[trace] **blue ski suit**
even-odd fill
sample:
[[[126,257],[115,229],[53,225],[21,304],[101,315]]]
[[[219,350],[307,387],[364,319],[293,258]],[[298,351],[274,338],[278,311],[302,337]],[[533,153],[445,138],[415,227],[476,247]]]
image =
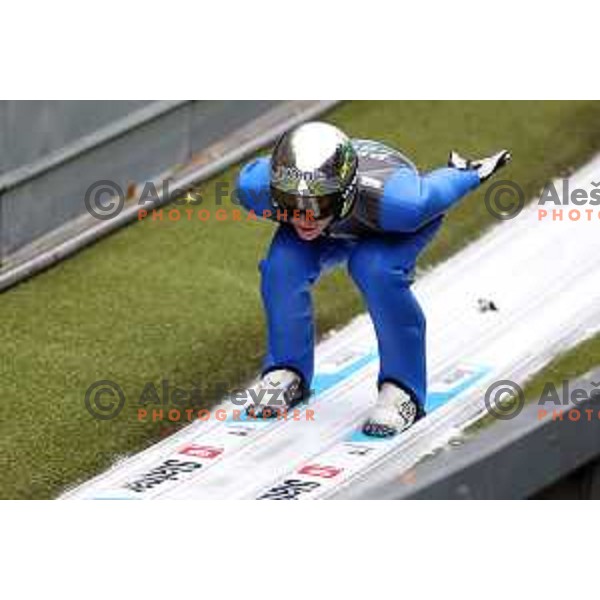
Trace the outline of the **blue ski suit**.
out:
[[[266,256],[260,263],[262,296],[268,328],[267,350],[263,373],[276,368],[289,368],[300,374],[306,387],[310,387],[314,371],[314,330],[311,287],[323,272],[345,262],[351,276],[364,298],[377,335],[380,364],[378,384],[389,381],[401,387],[417,402],[422,413],[426,397],[425,315],[411,289],[417,257],[439,229],[445,212],[480,183],[477,171],[441,168],[421,176],[412,163],[398,151],[378,142],[367,140],[352,140],[358,155],[358,192],[348,215],[330,225],[323,235],[313,241],[304,241],[296,233],[292,225],[285,223],[279,225]],[[238,199],[244,207],[260,216],[265,211],[277,215],[270,196],[270,158],[258,158],[241,169],[237,184]]]

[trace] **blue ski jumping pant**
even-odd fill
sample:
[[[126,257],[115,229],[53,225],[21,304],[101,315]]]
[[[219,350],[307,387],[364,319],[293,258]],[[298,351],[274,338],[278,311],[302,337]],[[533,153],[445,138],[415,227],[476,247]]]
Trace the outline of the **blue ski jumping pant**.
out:
[[[286,366],[302,375],[305,385],[309,388],[314,372],[314,327],[311,288],[322,273],[339,264],[345,263],[351,276],[364,298],[377,335],[380,361],[379,385],[385,381],[392,381],[408,392],[423,408],[426,395],[426,358],[425,339],[426,321],[422,310],[410,287],[418,254],[434,235],[441,223],[441,217],[413,235],[405,236],[381,236],[350,240],[321,237],[311,241],[302,241],[291,225],[281,223],[274,237],[266,257],[260,264],[262,280],[261,289],[267,322],[267,353],[263,372]]]

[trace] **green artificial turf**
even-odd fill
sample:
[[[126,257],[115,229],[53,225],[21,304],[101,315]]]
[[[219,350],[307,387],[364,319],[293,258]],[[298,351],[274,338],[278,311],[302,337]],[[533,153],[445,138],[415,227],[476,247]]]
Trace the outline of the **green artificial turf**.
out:
[[[118,457],[141,449],[177,427],[168,423],[137,422],[137,401],[146,383],[169,379],[172,384],[188,388],[193,382],[204,390],[207,404],[218,401],[217,382],[233,388],[257,373],[264,351],[264,321],[259,293],[258,261],[264,253],[275,226],[270,223],[235,222],[230,219],[171,223],[146,220],[122,230],[46,272],[0,296],[1,381],[0,428],[0,498],[47,498],[106,468]],[[379,139],[400,148],[424,170],[444,164],[449,150],[455,148],[468,155],[482,156],[504,147],[511,149],[515,158],[502,177],[517,180],[529,196],[536,193],[545,181],[582,163],[600,149],[600,102],[349,102],[332,111],[326,119],[345,128],[352,136]],[[482,203],[485,187],[470,196],[450,214],[445,227],[423,257],[421,266],[428,266],[452,254],[478,236],[493,220]],[[319,332],[341,325],[363,310],[362,301],[342,269],[324,277],[315,290]],[[86,389],[96,380],[116,380],[128,399],[120,416],[112,421],[94,421],[83,406]],[[214,210],[214,180],[203,185],[203,208]],[[237,169],[231,169],[216,178],[232,186]]]

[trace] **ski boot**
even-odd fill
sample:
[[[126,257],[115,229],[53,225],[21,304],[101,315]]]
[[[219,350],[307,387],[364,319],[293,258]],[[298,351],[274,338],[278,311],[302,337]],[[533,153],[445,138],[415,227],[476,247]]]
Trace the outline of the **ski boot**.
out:
[[[389,382],[384,382],[381,386],[376,404],[372,409],[363,427],[363,433],[368,436],[375,437],[390,437],[409,428],[420,418],[425,415],[422,410],[404,390]]]
[[[276,369],[266,373],[254,389],[255,398],[246,406],[246,412],[250,417],[264,419],[275,418],[279,415],[293,408],[309,396],[301,377],[296,373],[288,369]]]

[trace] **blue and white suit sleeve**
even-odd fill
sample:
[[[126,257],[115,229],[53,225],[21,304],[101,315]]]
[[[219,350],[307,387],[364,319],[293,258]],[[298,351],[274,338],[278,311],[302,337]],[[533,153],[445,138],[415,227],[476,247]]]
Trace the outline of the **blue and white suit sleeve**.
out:
[[[405,233],[414,232],[446,212],[469,192],[479,186],[480,180],[476,170],[461,170],[453,168],[440,168],[422,176],[410,169],[400,169],[386,181],[380,202],[379,224],[383,231]]]
[[[255,212],[257,216],[261,216],[267,211],[271,211],[271,214],[275,210],[271,200],[270,185],[270,159],[262,157],[255,160],[244,166],[239,174],[236,186],[237,196],[241,204],[246,210]]]

